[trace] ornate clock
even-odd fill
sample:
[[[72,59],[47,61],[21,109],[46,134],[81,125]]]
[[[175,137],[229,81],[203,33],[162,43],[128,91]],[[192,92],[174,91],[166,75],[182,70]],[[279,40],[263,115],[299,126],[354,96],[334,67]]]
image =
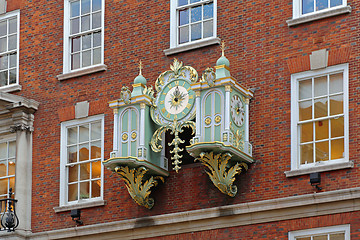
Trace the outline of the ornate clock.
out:
[[[184,119],[189,120],[190,115],[189,114],[193,108],[195,100],[195,92],[191,88],[190,83],[182,79],[178,79],[171,82],[166,85],[162,90],[159,95],[158,102],[158,108],[160,109],[160,113],[163,118],[170,121],[177,120],[182,120]]]
[[[173,160],[174,170],[178,171],[182,167],[180,167],[182,155],[178,155],[183,149],[179,148],[179,145],[185,141],[179,138],[179,133],[183,132],[183,127],[190,127],[195,134],[195,123],[191,120],[195,118],[195,93],[191,88],[191,84],[195,83],[198,79],[198,75],[195,69],[189,66],[183,66],[183,64],[176,59],[174,59],[174,63],[169,67],[172,69],[161,74],[156,81],[155,86],[157,93],[153,106],[150,111],[153,121],[162,127],[157,129],[153,135],[151,142],[152,151],[158,152],[162,150],[162,145],[158,143],[162,140],[161,134],[167,130],[174,135],[174,140],[168,145],[175,147],[170,152],[172,155],[171,159]]]
[[[245,113],[244,104],[240,96],[234,94],[231,100],[231,104],[230,106],[231,112],[231,116],[235,124],[240,127],[241,126],[244,124]]]

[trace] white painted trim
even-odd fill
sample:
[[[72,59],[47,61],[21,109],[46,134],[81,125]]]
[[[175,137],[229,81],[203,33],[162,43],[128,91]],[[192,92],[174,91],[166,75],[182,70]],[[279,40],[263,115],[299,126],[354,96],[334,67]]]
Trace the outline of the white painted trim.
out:
[[[328,67],[323,69],[318,70],[314,70],[292,74],[291,76],[291,171],[287,172],[284,173],[289,176],[301,175],[301,171],[296,172],[293,170],[306,169],[314,169],[302,172],[306,175],[316,169],[321,171],[321,166],[332,165],[333,163],[335,167],[337,163],[340,167],[332,169],[329,166],[328,170],[333,170],[343,168],[344,164],[348,167],[352,167],[345,164],[349,162],[349,123],[348,100],[348,91],[349,67],[347,63],[346,64],[342,64]],[[310,164],[304,166],[300,166],[299,162],[298,135],[298,129],[297,125],[298,121],[298,80],[306,78],[315,77],[319,75],[330,74],[334,72],[343,72],[343,79],[344,113],[344,159],[327,161]],[[292,170],[295,174],[291,174]]]
[[[216,44],[220,44],[221,40],[221,39],[217,37],[212,37],[214,38],[208,38],[202,39],[192,42],[180,45],[179,46],[163,50],[165,55],[170,55],[187,51],[195,49],[212,45]]]
[[[93,65],[88,67],[75,70],[74,71],[62,74],[56,76],[56,78],[60,81],[68,79],[82,76],[98,72],[107,70],[107,66],[103,64],[99,64],[97,65]]]
[[[344,232],[345,234],[345,239],[343,240],[350,240],[350,225],[348,224],[344,225],[341,225],[325,227],[319,228],[307,229],[296,231],[292,231],[288,233],[289,240],[296,240],[297,237],[307,237],[322,234],[336,233],[340,233]]]
[[[141,218],[111,222],[44,232],[28,235],[30,239],[39,240],[77,237],[77,239],[85,239],[89,240],[94,239],[137,239],[155,237],[177,234],[240,226],[301,218],[306,217],[312,217],[340,213],[356,211],[360,211],[360,187],[356,188],[309,194],[254,202],[245,203],[190,211],[167,214]],[[85,223],[87,219],[83,219]]]
[[[311,13],[304,14],[300,13],[302,12],[301,0],[293,0],[293,19],[294,19],[307,16],[316,15],[323,13],[330,12],[328,11],[334,10],[348,6],[347,5],[347,0],[341,0],[343,1],[342,5],[341,5],[334,7],[330,7],[319,11],[315,11]]]
[[[75,126],[91,122],[97,121],[101,121],[102,128],[101,137],[101,162],[105,161],[104,160],[104,114],[92,116],[86,118],[80,119],[76,119],[64,122],[61,123],[60,149],[60,183],[59,206],[62,207],[79,205],[95,201],[103,200],[104,184],[104,167],[101,163],[101,193],[100,197],[92,199],[84,200],[80,200],[76,203],[74,202],[68,203],[67,198],[67,181],[68,177],[66,173],[67,155],[67,148],[66,150],[67,142],[66,144],[67,138],[67,128],[71,126]]]
[[[101,1],[102,4],[101,9],[101,15],[102,13],[101,20],[102,18],[101,27],[101,60],[100,64],[94,65],[84,68],[80,67],[80,68],[72,71],[71,69],[70,62],[71,64],[70,55],[71,57],[70,50],[70,20],[69,22],[70,16],[70,4],[71,0],[64,0],[64,21],[63,54],[63,74],[57,76],[58,80],[62,80],[72,77],[77,77],[70,74],[68,75],[67,73],[81,74],[82,75],[91,73],[93,72],[85,71],[87,72],[82,74],[80,73],[82,72],[78,70],[88,69],[87,70],[92,68],[90,67],[99,66],[105,66],[105,69],[101,69],[106,71],[106,65],[104,65],[104,32],[105,28],[104,23],[105,9],[105,0]]]
[[[113,140],[113,151],[117,152],[119,149],[119,141],[118,143],[119,139],[118,137],[119,133],[119,109],[115,109],[118,111],[114,112],[114,123]]]

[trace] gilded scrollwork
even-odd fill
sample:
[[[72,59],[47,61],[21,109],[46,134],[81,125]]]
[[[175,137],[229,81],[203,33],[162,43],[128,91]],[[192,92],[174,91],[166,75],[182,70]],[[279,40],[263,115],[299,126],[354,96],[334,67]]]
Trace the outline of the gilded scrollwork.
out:
[[[149,197],[151,193],[150,189],[158,184],[158,180],[164,182],[164,178],[160,176],[152,176],[147,180],[145,176],[148,170],[144,167],[140,167],[135,169],[131,169],[127,166],[123,167],[124,166],[118,166],[113,170],[120,175],[125,182],[128,191],[130,195],[136,203],[149,209],[151,209],[154,205],[154,199]]]
[[[233,146],[237,148],[242,151],[244,150],[244,140],[243,138],[244,134],[244,130],[237,129],[237,130],[234,129],[231,123],[230,124],[230,129],[233,134]]]
[[[202,76],[201,81],[202,82],[207,82],[207,84],[211,87],[213,87],[215,83],[216,77],[216,75],[213,69],[214,68],[207,68],[205,69]]]
[[[130,102],[131,96],[131,92],[127,86],[123,86],[121,91],[120,94],[120,99],[122,99],[123,100],[125,104],[129,104]]]
[[[229,168],[229,161],[232,157],[230,153],[223,153],[215,154],[212,152],[202,152],[199,156],[195,161],[199,161],[210,170],[206,172],[215,186],[223,193],[228,195],[233,198],[237,192],[237,187],[233,183],[235,180],[235,175],[241,173],[243,169],[248,170],[248,165],[243,162],[238,162],[233,166]]]

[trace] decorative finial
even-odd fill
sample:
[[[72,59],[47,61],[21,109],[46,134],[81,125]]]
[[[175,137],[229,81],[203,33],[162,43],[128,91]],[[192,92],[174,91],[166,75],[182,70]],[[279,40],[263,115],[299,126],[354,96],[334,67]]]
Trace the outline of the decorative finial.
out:
[[[139,62],[138,68],[139,66],[139,75],[142,75],[142,71],[143,67],[141,59]]]
[[[223,39],[221,42],[221,47],[220,47],[222,51],[222,56],[225,56],[225,42]]]

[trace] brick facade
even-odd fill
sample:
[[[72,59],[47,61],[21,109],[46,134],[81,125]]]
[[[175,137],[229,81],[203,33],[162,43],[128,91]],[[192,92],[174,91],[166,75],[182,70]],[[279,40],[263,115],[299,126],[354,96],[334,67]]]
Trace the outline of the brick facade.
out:
[[[240,1],[217,0],[217,36],[226,41],[227,47],[225,54],[229,60],[232,76],[248,88],[255,88],[254,98],[250,101],[250,136],[255,161],[246,173],[237,177],[235,182],[239,191],[235,197],[231,198],[219,192],[209,179],[203,166],[198,163],[187,165],[178,173],[171,171],[165,182],[153,190],[152,195],[156,202],[153,209],[149,210],[137,205],[130,197],[123,182],[117,175],[106,169],[104,173],[104,206],[82,209],[82,216],[85,226],[210,208],[310,194],[316,190],[309,184],[309,175],[287,178],[283,172],[290,170],[291,135],[290,130],[290,78],[292,73],[310,70],[310,54],[315,50],[328,49],[328,66],[349,63],[349,155],[354,164],[353,168],[324,172],[321,176],[322,192],[327,192],[360,187],[359,143],[360,139],[358,132],[360,121],[359,113],[360,91],[359,77],[358,12],[360,1],[348,0],[353,12],[289,27],[285,21],[292,18],[292,0]],[[108,102],[119,98],[122,86],[130,86],[138,73],[137,64],[140,58],[144,64],[143,74],[148,81],[147,85],[153,85],[159,74],[168,69],[174,57],[195,68],[199,74],[208,67],[213,67],[221,53],[219,44],[167,56],[162,51],[169,48],[170,34],[170,1],[120,0],[105,0],[104,62],[108,70],[60,81],[55,78],[63,72],[63,32],[64,0],[7,0],[7,11],[20,10],[20,57],[19,80],[23,90],[12,93],[41,102],[35,116],[33,137],[32,220],[32,233],[38,233],[75,227],[68,211],[56,213],[53,208],[59,206],[60,158],[60,123],[75,118],[75,103],[83,101],[89,101],[89,116],[105,114],[105,144],[104,149],[105,159],[109,158],[113,142],[113,112],[108,106]],[[351,240],[360,239],[360,208],[343,213],[241,226],[150,238],[151,239],[286,239],[289,231],[343,224],[351,224]]]

